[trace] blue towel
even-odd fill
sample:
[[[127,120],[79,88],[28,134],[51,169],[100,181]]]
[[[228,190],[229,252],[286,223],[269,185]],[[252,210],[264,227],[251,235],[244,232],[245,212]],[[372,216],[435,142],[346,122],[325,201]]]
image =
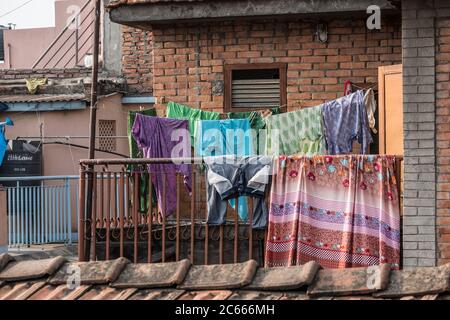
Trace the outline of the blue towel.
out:
[[[7,125],[9,126],[13,126],[14,124],[12,120],[8,117],[7,117],[5,121],[6,122],[0,122],[0,166],[2,165],[4,156],[6,151],[8,141],[7,140],[5,136],[5,126]]]

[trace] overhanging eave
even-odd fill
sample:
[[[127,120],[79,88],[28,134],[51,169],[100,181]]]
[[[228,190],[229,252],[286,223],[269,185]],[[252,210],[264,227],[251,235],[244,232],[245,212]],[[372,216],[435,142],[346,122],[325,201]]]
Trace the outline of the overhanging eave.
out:
[[[236,19],[241,18],[258,18],[284,16],[294,16],[303,17],[336,14],[347,14],[353,16],[354,13],[359,15],[366,14],[367,8],[372,5],[376,5],[380,8],[382,13],[391,13],[398,10],[393,1],[385,0],[322,0],[310,1],[288,0],[249,0],[245,1],[210,1],[188,2],[167,2],[127,5],[124,5],[110,9],[110,17],[112,21],[121,24],[128,25],[145,29],[150,25],[155,24],[164,24],[176,22],[181,22]]]

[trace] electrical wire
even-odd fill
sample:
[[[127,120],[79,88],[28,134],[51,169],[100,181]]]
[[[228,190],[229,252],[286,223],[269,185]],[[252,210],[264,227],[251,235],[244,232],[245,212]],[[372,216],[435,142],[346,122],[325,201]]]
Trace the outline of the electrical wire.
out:
[[[2,18],[16,11],[29,3],[33,1],[34,0],[30,0],[17,7],[16,8],[9,11],[1,15],[0,14],[0,18]]]

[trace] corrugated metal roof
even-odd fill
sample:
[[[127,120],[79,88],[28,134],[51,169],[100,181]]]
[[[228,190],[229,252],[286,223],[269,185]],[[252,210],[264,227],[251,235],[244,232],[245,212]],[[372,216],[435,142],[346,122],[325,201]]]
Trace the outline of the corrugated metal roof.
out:
[[[63,102],[72,101],[87,100],[86,95],[84,94],[38,94],[36,95],[26,94],[24,95],[0,95],[0,102],[7,103],[22,103],[22,102],[26,103],[55,102]]]
[[[145,264],[135,265],[123,258],[110,261],[80,262],[65,262],[61,257],[41,260],[21,260],[20,262],[4,253],[0,258],[4,262],[0,267],[0,300],[196,300],[314,300],[349,299],[354,300],[397,299],[450,300],[450,264],[438,267],[425,267],[391,271],[383,265],[366,268],[336,269],[320,269],[312,261],[308,265],[285,268],[269,269],[253,268],[255,260],[236,264],[191,267],[188,260],[161,264]],[[78,283],[74,277],[76,268],[80,268]],[[297,272],[302,276],[292,277]],[[67,273],[73,275],[67,278]]]

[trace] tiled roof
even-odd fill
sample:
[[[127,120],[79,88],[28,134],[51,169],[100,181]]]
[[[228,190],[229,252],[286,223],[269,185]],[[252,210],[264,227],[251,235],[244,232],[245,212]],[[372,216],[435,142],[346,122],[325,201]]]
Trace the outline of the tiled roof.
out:
[[[268,269],[258,268],[256,262],[252,260],[236,264],[213,265],[205,266],[200,265],[192,266],[188,260],[155,264],[133,264],[124,258],[109,261],[87,262],[70,262],[61,257],[38,260],[26,260],[3,253],[0,257],[0,300],[50,300],[54,299],[71,300],[221,300],[269,300],[352,299],[426,299],[450,299],[450,264],[438,267],[425,267],[393,271],[384,265],[366,268],[336,269],[322,269],[313,261],[302,266]],[[80,278],[73,278],[78,274]]]
[[[0,102],[5,103],[32,103],[55,102],[86,101],[90,101],[91,82],[91,78],[85,78],[65,79],[50,79],[46,85],[40,86],[36,94],[29,93],[27,87],[22,81],[17,80],[2,80],[0,84]],[[99,96],[109,95],[113,93],[126,91],[124,79],[111,77],[99,78],[98,84]]]

